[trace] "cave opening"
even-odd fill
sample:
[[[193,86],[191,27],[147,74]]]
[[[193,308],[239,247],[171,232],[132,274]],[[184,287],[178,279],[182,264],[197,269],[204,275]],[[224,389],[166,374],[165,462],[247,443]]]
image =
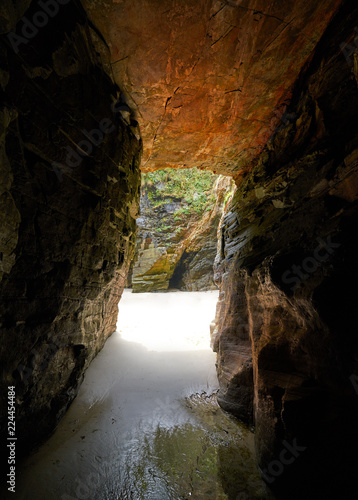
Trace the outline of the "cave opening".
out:
[[[1,497],[43,500],[142,498],[150,500],[193,497],[244,500],[271,498],[258,479],[249,451],[255,447],[257,468],[268,485],[285,499],[352,498],[357,488],[358,361],[354,295],[349,284],[357,278],[358,139],[357,0],[274,2],[225,2],[82,0],[4,0],[0,18],[0,105],[2,128],[0,140],[0,310],[2,383],[16,395],[17,460],[47,438],[65,416],[52,438],[22,467],[17,463],[16,497],[7,491]],[[241,455],[246,463],[237,463],[236,428],[200,390],[208,386],[205,377],[188,395],[179,391],[212,353],[186,334],[199,316],[194,294],[216,294],[209,271],[216,244],[210,235],[213,203],[203,210],[211,189],[195,190],[188,198],[164,191],[172,181],[164,169],[175,166],[170,176],[186,165],[232,176],[238,187],[223,221],[214,277],[221,288],[213,334],[220,390],[217,399],[223,409],[255,425],[255,444],[250,434]],[[128,297],[137,303],[130,313],[142,321],[141,336],[127,339],[115,332],[118,301],[126,285],[132,287]],[[137,218],[143,233],[136,246],[135,232],[140,193],[159,223],[148,229],[146,216]],[[5,442],[9,437],[7,396],[0,400],[0,433]],[[163,300],[158,308],[154,303],[163,294],[169,302],[172,293],[177,307],[181,294],[189,293],[192,305],[174,309]],[[155,337],[159,319],[169,319],[178,331],[169,336],[167,326]],[[294,461],[286,454],[297,442],[299,449]],[[125,281],[135,245],[138,257]],[[182,420],[184,408],[193,416],[189,422]],[[140,185],[141,168],[149,180]],[[143,296],[150,296],[145,307],[138,304]],[[3,476],[13,475],[7,461]]]
[[[184,252],[175,268],[172,276],[169,281],[169,289],[180,289],[184,285],[183,278],[184,275],[188,266],[188,262],[190,262],[196,257],[196,252]]]
[[[147,349],[158,352],[172,352],[209,351],[212,355],[210,331],[214,324],[215,312],[218,297],[218,290],[197,291],[192,292],[172,290],[148,293],[132,293],[129,289],[125,289],[119,307],[117,330],[123,339],[127,341],[139,344]],[[210,356],[208,363],[208,370],[215,365],[215,357]]]
[[[217,234],[219,225],[226,207],[235,190],[235,185],[230,177],[216,175],[209,171],[202,171],[196,168],[188,168],[178,169],[169,168],[142,174],[140,205],[140,215],[137,221],[137,231],[136,248],[127,283],[132,289],[134,293],[159,291],[176,289],[186,291],[217,290],[214,280],[213,270],[215,257],[217,252]]]

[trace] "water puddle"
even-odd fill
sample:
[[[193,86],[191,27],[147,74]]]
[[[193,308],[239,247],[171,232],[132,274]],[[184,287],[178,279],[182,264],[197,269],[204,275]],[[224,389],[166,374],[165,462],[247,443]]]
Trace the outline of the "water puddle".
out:
[[[269,500],[273,498],[258,474],[254,460],[253,435],[248,429],[218,407],[215,396],[218,386],[215,371],[215,356],[209,348],[209,325],[214,315],[217,292],[205,292],[154,294],[132,294],[127,291],[120,305],[119,330],[109,340],[89,368],[77,397],[51,438],[35,453],[18,465],[15,495],[1,490],[1,497],[19,500],[173,500],[189,499]]]
[[[127,490],[117,497],[112,494],[104,498],[146,499],[150,500],[165,499],[214,499],[223,500],[228,499],[243,500],[272,498],[265,485],[258,476],[253,459],[253,436],[250,431],[222,411],[217,405],[215,395],[209,396],[204,393],[190,396],[183,402],[191,415],[195,417],[194,422],[189,421],[182,425],[175,425],[169,429],[159,425],[150,433],[144,434],[141,440],[133,445],[126,457],[127,475],[125,483]]]

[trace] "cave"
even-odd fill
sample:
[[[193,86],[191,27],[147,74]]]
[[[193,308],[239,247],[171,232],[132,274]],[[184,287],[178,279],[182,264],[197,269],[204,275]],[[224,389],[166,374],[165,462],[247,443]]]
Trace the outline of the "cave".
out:
[[[214,280],[214,263],[217,251],[217,234],[223,214],[236,188],[230,176],[217,176],[208,171],[191,168],[175,169],[171,168],[158,170],[142,175],[140,204],[140,216],[137,220],[136,248],[127,285],[131,287],[134,293],[144,293],[176,289],[190,291],[200,291],[217,289]]]
[[[169,289],[179,289],[182,287],[183,281],[183,277],[187,268],[187,261],[190,260],[195,257],[195,254],[190,254],[184,253],[175,269],[173,274],[169,282]]]
[[[3,467],[8,472],[9,408],[16,407],[17,458],[25,457],[50,436],[75,399],[87,369],[116,330],[118,307],[136,251],[137,221],[140,217],[141,177],[166,170],[197,169],[233,180],[236,190],[227,198],[223,195],[212,281],[219,290],[215,321],[211,327],[212,345],[217,357],[218,403],[224,411],[253,429],[257,470],[277,499],[356,498],[357,490],[358,345],[355,318],[355,285],[357,277],[358,126],[355,113],[358,108],[358,8],[354,0],[289,1],[233,0],[188,1],[119,0],[3,0],[0,10],[1,155],[0,160],[0,311],[2,395],[0,419]],[[165,279],[164,289],[183,284],[183,266],[197,254],[183,253],[176,273]],[[233,478],[226,473],[228,499],[248,500],[236,494]],[[150,250],[154,238],[145,236],[143,250]],[[219,460],[228,456],[223,448]]]

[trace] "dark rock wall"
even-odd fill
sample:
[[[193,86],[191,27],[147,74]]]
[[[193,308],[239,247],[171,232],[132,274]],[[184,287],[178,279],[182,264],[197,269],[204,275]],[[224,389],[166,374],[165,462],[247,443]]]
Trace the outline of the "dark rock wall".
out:
[[[340,43],[350,42],[353,48],[358,11],[353,1],[346,3],[319,43],[307,68],[302,72],[286,114],[288,118],[273,136],[252,171],[239,186],[221,227],[221,247],[216,260],[216,279],[221,288],[216,327],[213,335],[214,347],[218,354],[218,373],[221,387],[219,398],[221,405],[244,420],[255,424],[258,462],[267,480],[278,492],[284,483],[293,490],[281,498],[354,498],[346,495],[357,486],[354,472],[357,465],[357,396],[352,376],[358,369],[358,338],[355,318],[356,299],[358,237],[356,229],[358,220],[358,93],[353,54],[349,62],[340,49]],[[295,441],[302,448],[288,465],[280,460],[285,441],[291,444]],[[318,494],[314,485],[323,477]],[[321,488],[327,484],[326,494]]]
[[[147,118],[147,159],[154,166],[191,164],[186,160],[194,150],[200,152],[195,161],[242,179],[221,227],[215,275],[221,291],[212,343],[218,354],[219,404],[256,427],[257,460],[268,482],[280,493],[278,485],[293,480],[295,490],[282,498],[330,498],[336,476],[340,478],[336,498],[345,497],[356,466],[357,376],[358,345],[355,318],[357,269],[358,131],[358,57],[354,52],[358,11],[355,2],[330,0],[315,4],[303,1],[282,4],[285,20],[279,18],[281,2],[270,2],[270,14],[228,2],[206,11],[210,22],[226,25],[225,19],[240,21],[245,59],[245,99],[237,106],[243,89],[230,84],[238,81],[239,64],[227,83],[221,76],[233,64],[212,66],[225,84],[220,87],[223,100],[219,107],[185,102],[198,119],[181,115],[181,91],[174,99],[181,71],[152,108],[159,111],[156,119],[142,101],[143,116]],[[13,30],[24,36],[22,15],[31,22],[39,11],[39,3],[4,1],[0,8],[0,120],[0,306],[1,364],[3,384],[17,386],[17,434],[24,448],[29,448],[52,430],[73,398],[86,367],[115,328],[117,305],[133,253],[140,187],[139,170],[141,147],[137,124],[111,78],[109,54],[100,34],[91,26],[77,1],[64,2],[44,26],[21,40],[7,35]],[[134,75],[142,76],[142,61],[153,80],[139,80],[126,88],[137,96],[145,87],[150,94],[162,78],[148,59],[147,38],[142,38],[146,50],[128,60],[122,25],[129,18],[119,15],[117,28],[100,1],[91,10],[108,41],[113,39],[111,61],[117,78],[128,73],[119,68],[124,60]],[[191,61],[192,45],[182,36],[190,61],[186,68],[206,98],[214,80],[210,77],[203,88],[202,77],[212,65],[212,46],[219,62],[240,34],[235,29],[230,37],[223,33],[213,37],[202,30],[208,47],[203,61]],[[227,149],[228,157],[212,165],[212,154],[227,144],[219,141],[205,151],[206,135],[224,130],[223,121],[232,127],[234,143]],[[280,117],[282,109],[271,110],[291,94],[290,87],[304,63],[285,116],[262,152],[272,116]],[[173,129],[165,125],[167,120],[187,135],[188,149],[174,132],[182,153],[168,147]],[[203,107],[221,118],[214,128],[203,128],[201,117]],[[301,447],[291,463],[281,461],[284,442]],[[145,25],[157,30],[134,4],[128,3],[134,25],[138,14]],[[343,7],[316,47],[316,42],[340,3]],[[317,495],[313,485],[323,476],[328,494]],[[251,23],[260,23],[260,45],[265,51],[255,49],[256,32]],[[237,120],[245,122],[243,139],[238,146]],[[215,109],[233,110],[233,122]],[[160,58],[164,47],[152,36]],[[122,12],[123,2],[112,2],[116,12]],[[347,41],[353,48],[341,53],[341,44]],[[186,124],[195,123],[195,138]],[[270,75],[260,87],[261,75]],[[255,53],[261,62],[252,66]],[[188,259],[196,249],[188,246]],[[121,96],[120,106],[113,106]]]
[[[14,20],[23,15],[31,22],[39,11],[38,3],[33,1],[28,11],[26,2],[11,10],[9,20],[0,17],[2,30],[0,45],[1,146],[0,213],[0,267],[1,365],[3,386],[15,385],[17,398],[17,433],[19,445],[27,449],[52,430],[75,395],[85,369],[115,328],[117,316],[117,306],[123,287],[129,260],[133,257],[135,238],[135,220],[139,204],[141,143],[118,111],[119,90],[103,69],[107,48],[91,28],[79,4],[71,1],[59,6],[57,14],[22,44],[16,45],[18,39],[7,35],[12,30],[21,37],[24,20],[20,20],[16,26]],[[5,404],[7,398],[1,397],[1,405]],[[2,407],[1,418],[6,416]]]

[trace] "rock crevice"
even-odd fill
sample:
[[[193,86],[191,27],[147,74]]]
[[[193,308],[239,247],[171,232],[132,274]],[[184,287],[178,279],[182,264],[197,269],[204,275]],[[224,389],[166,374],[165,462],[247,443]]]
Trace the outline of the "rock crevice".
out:
[[[353,37],[356,11],[348,2],[323,36],[309,65],[298,81],[287,114],[294,117],[275,132],[257,162],[239,185],[231,204],[221,223],[221,247],[216,259],[216,279],[221,289],[213,340],[218,356],[218,372],[220,383],[219,403],[242,419],[255,425],[257,458],[266,478],[279,493],[280,484],[285,484],[293,498],[302,498],[313,467],[316,480],[328,495],[338,490],[329,477],[340,477],[348,491],[354,483],[355,448],[358,442],[353,422],[357,417],[358,400],[350,379],[357,370],[357,341],[354,316],[354,294],[346,282],[357,279],[356,257],[358,246],[356,233],[358,189],[358,131],[354,113],[358,104],[358,90],[353,69],[340,52],[340,43]],[[295,440],[307,451],[294,464],[275,475],[268,472],[273,461],[278,459],[284,443]],[[317,498],[317,492],[313,487],[310,498]]]

